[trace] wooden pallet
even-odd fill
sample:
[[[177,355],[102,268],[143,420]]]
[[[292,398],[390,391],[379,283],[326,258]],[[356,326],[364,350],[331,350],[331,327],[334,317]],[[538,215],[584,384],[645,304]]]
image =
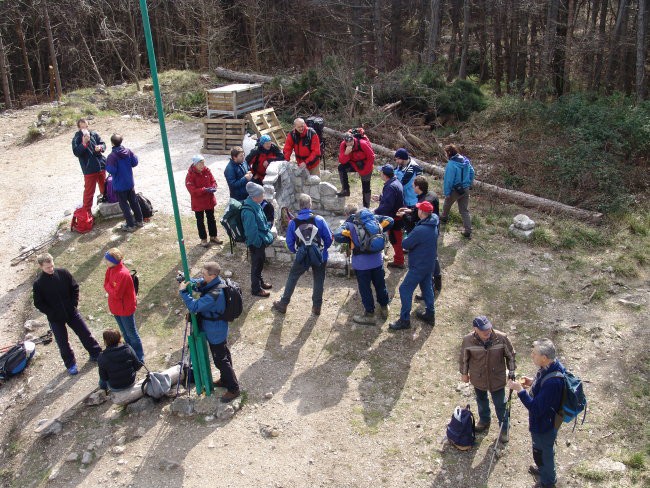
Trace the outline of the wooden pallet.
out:
[[[232,84],[206,91],[207,109],[207,114],[208,118],[218,117],[223,115],[236,117],[261,108],[264,106],[264,99],[261,84]]]
[[[255,132],[258,136],[258,138],[266,134],[270,136],[272,140],[278,147],[282,149],[285,143],[286,135],[275,113],[273,108],[247,113],[247,119],[249,123],[249,128]]]
[[[210,154],[230,154],[231,147],[240,146],[246,133],[247,121],[242,119],[203,119],[204,127],[202,136],[204,140],[202,152]]]

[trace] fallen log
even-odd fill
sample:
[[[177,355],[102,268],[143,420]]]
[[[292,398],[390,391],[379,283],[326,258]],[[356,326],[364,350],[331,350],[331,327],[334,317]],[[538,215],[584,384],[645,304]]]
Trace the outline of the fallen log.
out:
[[[277,78],[272,76],[240,72],[221,67],[215,68],[215,72],[218,77],[234,81],[249,83],[271,83]],[[278,77],[283,85],[291,83],[291,78]]]
[[[113,403],[119,405],[126,405],[135,401],[143,397],[142,387],[143,379],[134,384],[133,386],[128,389],[116,392],[111,392],[109,396]],[[172,389],[171,391],[175,391],[175,386],[178,381],[181,370],[180,365],[176,365],[161,372],[169,375],[171,379]]]
[[[74,417],[74,410],[82,404],[89,397],[99,389],[98,387],[94,387],[91,391],[84,394],[84,395],[68,404],[57,413],[53,418],[45,420],[39,423],[34,432],[38,434],[42,437],[59,433],[62,429],[64,423]]]
[[[473,185],[474,188],[496,196],[502,199],[525,207],[532,208],[551,214],[558,213],[576,218],[597,224],[602,222],[603,214],[582,209],[540,197],[513,190],[506,189],[484,182],[475,179]],[[438,165],[428,163],[412,157],[422,168],[425,173],[431,174],[443,178],[445,169]],[[392,158],[395,151],[375,143],[372,143],[372,147],[375,153]],[[324,130],[325,134],[331,136],[343,139],[344,133],[326,127]]]

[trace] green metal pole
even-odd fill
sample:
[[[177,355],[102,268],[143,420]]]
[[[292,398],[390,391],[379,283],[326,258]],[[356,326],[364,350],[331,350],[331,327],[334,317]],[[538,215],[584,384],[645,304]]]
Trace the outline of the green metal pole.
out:
[[[174,180],[161,95],[159,85],[157,67],[146,0],[140,0],[140,8],[142,16],[145,37],[158,117],[170,191],[183,270],[187,282],[190,278],[189,268],[187,260]],[[205,391],[206,395],[210,396],[213,389],[211,370],[205,334],[199,330],[196,317],[193,313],[191,317],[192,325],[192,332],[188,338],[188,342],[193,369],[197,393],[201,394]]]

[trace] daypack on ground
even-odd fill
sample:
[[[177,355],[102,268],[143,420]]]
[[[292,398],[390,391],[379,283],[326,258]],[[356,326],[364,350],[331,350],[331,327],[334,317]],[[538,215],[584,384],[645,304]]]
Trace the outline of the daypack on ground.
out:
[[[82,207],[75,210],[71,222],[71,231],[75,231],[82,234],[90,232],[92,230],[94,223],[94,218],[92,214]]]
[[[4,380],[18,374],[24,370],[35,352],[35,344],[30,341],[25,341],[14,346],[5,353],[0,356],[0,380]]]
[[[210,290],[209,294],[216,300],[219,294],[223,293],[225,298],[226,306],[223,313],[218,316],[219,319],[227,322],[231,322],[238,318],[243,313],[243,302],[241,288],[238,283],[228,278],[225,278],[220,285]]]
[[[447,428],[447,438],[453,446],[461,450],[468,450],[474,445],[476,436],[475,433],[475,421],[469,405],[464,409],[459,406],[456,407]]]
[[[582,423],[584,423],[586,415],[587,403],[586,394],[585,396],[581,379],[568,371],[564,372],[556,371],[543,377],[540,388],[548,378],[563,378],[564,382],[561,405],[559,411],[556,413],[555,424],[556,429],[560,427],[562,423],[568,423],[574,420],[574,430],[577,423],[577,416],[583,411],[583,416]]]
[[[151,397],[157,400],[165,396],[171,389],[171,378],[167,373],[153,372],[148,372],[146,377],[141,386],[141,389],[144,395]]]
[[[136,271],[135,269],[130,271],[130,274],[133,282],[135,293],[137,295],[138,295],[139,289],[139,278],[137,274],[137,269]]]
[[[315,222],[315,216],[312,214],[305,220],[298,218],[294,218],[296,241],[296,256],[294,260],[305,267],[316,266],[321,266],[323,262],[322,250],[323,246],[322,241]]]
[[[356,254],[368,254],[382,251],[385,247],[386,237],[381,226],[372,212],[366,209],[361,209],[354,217],[352,222],[356,229],[360,245],[355,247],[353,251]]]
[[[118,198],[117,193],[114,189],[113,184],[113,178],[110,174],[105,181],[105,190],[104,194],[105,198],[105,203],[118,203]]]
[[[141,193],[137,193],[136,196],[141,209],[142,215],[144,219],[148,219],[153,216],[154,210],[151,201]]]
[[[221,224],[224,228],[229,237],[232,254],[234,243],[246,241],[243,224],[241,216],[242,203],[237,200],[231,198],[227,207],[220,221]]]

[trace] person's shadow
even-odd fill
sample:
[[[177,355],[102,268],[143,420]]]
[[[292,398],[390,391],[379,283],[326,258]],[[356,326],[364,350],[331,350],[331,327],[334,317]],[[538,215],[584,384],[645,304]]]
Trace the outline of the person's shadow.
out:
[[[492,442],[489,441],[487,437],[477,437],[476,445],[466,451],[461,451],[457,449],[448,442],[445,443],[441,452],[441,457],[442,461],[438,473],[430,486],[435,488],[446,486],[458,488],[471,487],[475,488],[488,486],[489,476],[488,470],[493,456]],[[475,458],[479,452],[481,445],[485,442],[490,442],[490,445],[479,462],[475,465]],[[495,455],[492,470],[498,461]]]

